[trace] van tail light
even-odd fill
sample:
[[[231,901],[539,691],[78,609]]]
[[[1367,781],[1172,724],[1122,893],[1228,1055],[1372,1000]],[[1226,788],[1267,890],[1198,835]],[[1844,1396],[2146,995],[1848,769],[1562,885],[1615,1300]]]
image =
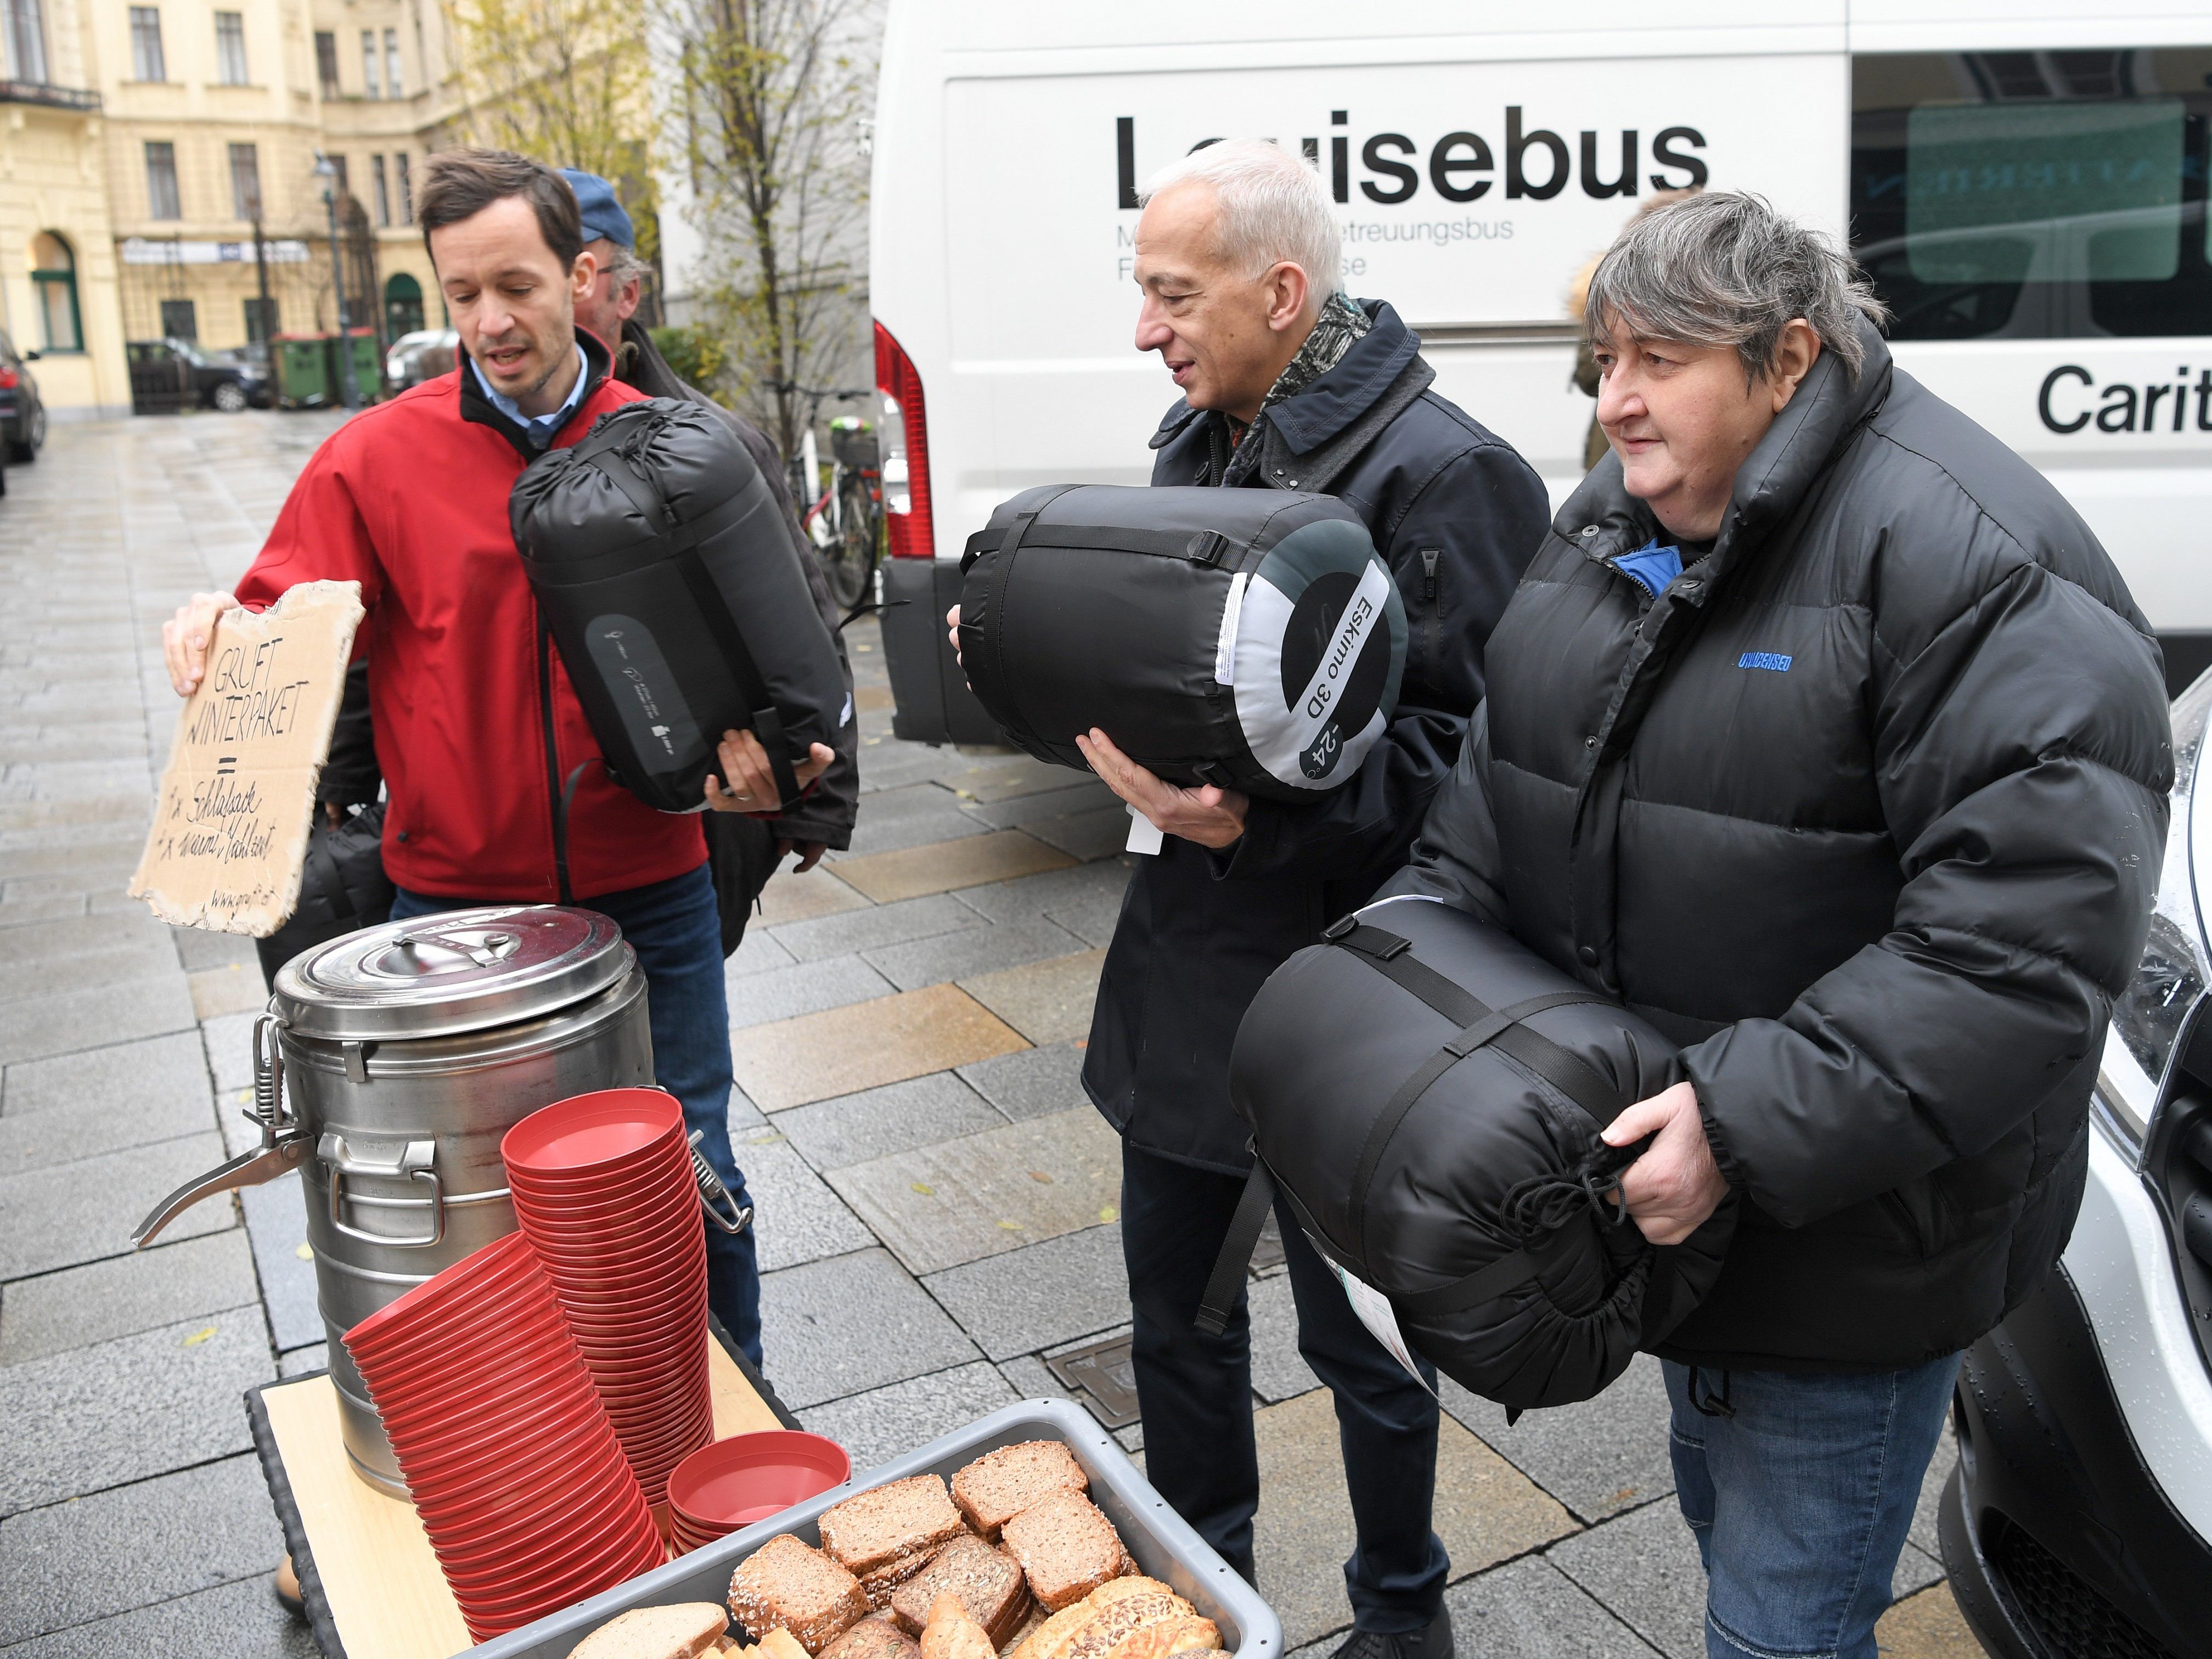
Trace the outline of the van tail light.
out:
[[[920,377],[910,359],[887,330],[878,321],[874,325],[876,382],[884,397],[881,472],[890,553],[895,557],[930,558],[934,553],[925,404]]]
[[[0,391],[13,390],[17,387],[19,381],[18,372],[14,367],[0,363]]]

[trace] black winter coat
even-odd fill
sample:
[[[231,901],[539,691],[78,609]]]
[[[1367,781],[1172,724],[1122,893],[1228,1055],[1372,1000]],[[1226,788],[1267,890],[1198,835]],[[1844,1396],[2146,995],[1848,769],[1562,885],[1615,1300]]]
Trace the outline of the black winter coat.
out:
[[[1159,855],[1139,859],[1104,966],[1082,1075],[1091,1098],[1133,1146],[1182,1162],[1240,1175],[1250,1166],[1246,1130],[1228,1103],[1227,1063],[1238,1022],[1265,978],[1401,863],[1428,802],[1449,773],[1483,685],[1483,644],[1544,532],[1549,503],[1538,477],[1513,449],[1428,389],[1434,374],[1419,355],[1419,341],[1386,304],[1365,302],[1375,325],[1328,373],[1262,414],[1232,453],[1224,418],[1177,402],[1154,436],[1153,485],[1231,484],[1334,494],[1358,511],[1398,580],[1412,637],[1397,715],[1351,781],[1311,805],[1252,801],[1243,839],[1218,854],[1170,836]]]
[[[1608,455],[1565,506],[1490,643],[1490,698],[1393,891],[1431,894],[1500,922],[1553,963],[1622,1000],[1681,1043],[1722,1171],[1745,1201],[1735,1243],[1714,1293],[1656,1352],[1689,1364],[1791,1370],[1899,1368],[1959,1350],[1984,1333],[2040,1282],[2068,1237],[2086,1177],[2087,1108],[2112,1005],[2136,968],[2160,870],[2172,757],[2158,646],[2098,541],[2055,489],[1994,438],[1899,370],[1870,327],[1858,384],[1825,355],[1741,471],[1721,536],[1656,602],[1609,561],[1650,541],[1657,527]]]

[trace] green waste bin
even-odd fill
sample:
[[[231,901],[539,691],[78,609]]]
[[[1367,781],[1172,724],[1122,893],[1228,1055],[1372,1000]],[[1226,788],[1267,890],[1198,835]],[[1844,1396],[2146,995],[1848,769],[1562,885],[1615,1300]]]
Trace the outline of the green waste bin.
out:
[[[347,331],[347,338],[351,349],[356,386],[359,403],[365,406],[378,401],[382,394],[383,350],[374,329],[363,327]]]
[[[289,408],[322,408],[334,402],[328,337],[319,334],[279,334],[272,336],[270,342],[281,404]]]

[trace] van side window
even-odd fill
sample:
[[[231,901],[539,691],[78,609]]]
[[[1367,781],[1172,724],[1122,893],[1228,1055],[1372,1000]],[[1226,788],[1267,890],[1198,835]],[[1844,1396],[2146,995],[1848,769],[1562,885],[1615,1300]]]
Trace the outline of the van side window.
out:
[[[2212,46],[2201,48],[1862,55],[1853,60],[1852,245],[1857,258],[1895,314],[1892,337],[1902,340],[2086,337],[2212,334],[2212,250],[2208,243],[2207,173],[2212,157]]]

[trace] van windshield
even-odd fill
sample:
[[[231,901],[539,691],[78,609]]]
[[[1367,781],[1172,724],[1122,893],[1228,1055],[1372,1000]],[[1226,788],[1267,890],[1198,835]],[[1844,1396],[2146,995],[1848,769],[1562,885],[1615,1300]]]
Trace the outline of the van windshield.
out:
[[[1895,314],[1892,335],[1900,340],[2212,334],[2212,261],[2208,259],[2205,201],[2212,50],[1911,54],[1862,57],[1854,62],[1853,249]]]

